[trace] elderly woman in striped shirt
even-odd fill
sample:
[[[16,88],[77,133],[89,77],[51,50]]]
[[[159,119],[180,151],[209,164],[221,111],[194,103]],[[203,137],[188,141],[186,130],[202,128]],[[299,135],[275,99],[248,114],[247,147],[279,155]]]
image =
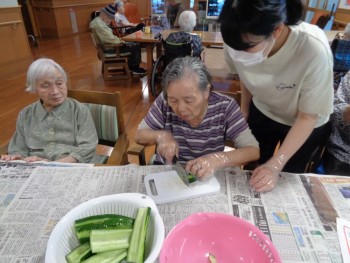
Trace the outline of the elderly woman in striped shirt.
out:
[[[212,176],[217,168],[240,166],[259,158],[259,144],[252,134],[244,118],[236,101],[231,97],[212,91],[211,78],[203,62],[197,58],[189,57],[184,57],[176,59],[168,65],[163,74],[163,91],[157,98],[147,114],[140,124],[135,136],[136,142],[143,145],[156,145],[157,150],[155,162],[171,164],[175,156],[181,163],[186,166],[186,170],[200,178]],[[232,141],[237,150],[224,152],[225,143],[226,139]]]

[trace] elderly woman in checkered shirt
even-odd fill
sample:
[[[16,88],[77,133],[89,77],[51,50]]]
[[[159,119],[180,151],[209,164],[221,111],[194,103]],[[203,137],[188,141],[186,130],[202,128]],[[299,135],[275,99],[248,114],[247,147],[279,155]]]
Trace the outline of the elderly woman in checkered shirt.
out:
[[[324,170],[326,174],[339,175],[346,175],[350,176],[350,107],[350,70],[343,78],[339,86],[335,95],[334,104],[334,113],[331,115],[332,131],[323,159]]]

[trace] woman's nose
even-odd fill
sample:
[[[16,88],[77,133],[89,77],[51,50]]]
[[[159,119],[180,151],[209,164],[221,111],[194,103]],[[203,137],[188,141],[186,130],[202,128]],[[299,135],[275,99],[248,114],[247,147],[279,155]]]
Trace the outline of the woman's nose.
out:
[[[181,102],[180,103],[179,101],[178,106],[177,108],[179,112],[182,112],[186,111],[186,107],[185,103]]]
[[[52,91],[50,92],[54,94],[58,92],[59,88],[57,85],[52,85],[50,90]]]

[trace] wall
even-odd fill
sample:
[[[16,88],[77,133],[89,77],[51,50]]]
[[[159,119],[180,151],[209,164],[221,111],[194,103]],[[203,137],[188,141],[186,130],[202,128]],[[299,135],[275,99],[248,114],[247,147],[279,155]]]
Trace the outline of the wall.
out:
[[[98,0],[91,1],[83,0],[32,0],[32,6],[39,32],[40,37],[44,39],[51,38],[59,38],[81,33],[88,32],[89,30],[90,15],[93,11],[98,10],[107,5],[112,3],[114,1]]]
[[[128,2],[136,4],[138,7],[139,13],[141,18],[149,18],[151,14],[151,0],[130,0],[126,2]]]
[[[13,6],[8,7],[0,7],[0,75],[0,79],[14,75],[19,72],[22,72],[27,69],[32,60],[32,55],[30,50],[27,36],[23,22],[20,6]]]
[[[16,6],[18,5],[17,0],[1,0],[0,3],[0,7],[7,7]]]

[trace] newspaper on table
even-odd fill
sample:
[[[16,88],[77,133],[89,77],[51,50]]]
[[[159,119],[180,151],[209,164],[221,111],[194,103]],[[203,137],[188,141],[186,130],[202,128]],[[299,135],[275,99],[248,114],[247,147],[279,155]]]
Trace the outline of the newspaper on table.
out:
[[[191,214],[199,212],[215,212],[231,214],[249,221],[269,236],[278,250],[283,262],[343,262],[336,229],[336,218],[341,217],[350,220],[350,177],[322,177],[313,175],[281,173],[281,177],[276,187],[272,192],[260,194],[253,191],[249,186],[250,172],[232,168],[219,171],[216,176],[220,183],[221,191],[217,194],[159,205],[157,207],[163,219],[167,233],[178,223]],[[19,165],[5,169],[1,168],[6,164],[0,164],[1,213],[0,222],[0,263],[44,262],[47,242],[52,231],[59,220],[73,208],[83,202],[99,196],[127,192],[135,192],[146,193],[143,179],[146,174],[171,170],[170,166],[140,166],[136,165],[100,167],[46,167],[40,166],[33,168]]]
[[[341,247],[342,255],[344,262],[350,262],[350,221],[342,218],[337,218],[337,228],[338,236]]]

